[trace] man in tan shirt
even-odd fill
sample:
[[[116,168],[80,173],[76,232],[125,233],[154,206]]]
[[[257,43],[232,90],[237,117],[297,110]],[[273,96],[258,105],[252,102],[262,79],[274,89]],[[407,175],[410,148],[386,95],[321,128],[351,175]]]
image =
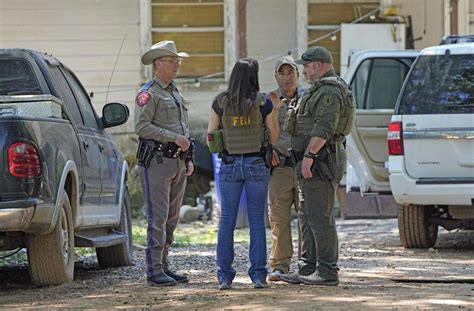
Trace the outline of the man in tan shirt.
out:
[[[298,207],[299,203],[298,182],[293,165],[287,151],[290,147],[290,135],[282,129],[279,138],[277,142],[274,146],[272,164],[273,168],[269,184],[269,219],[271,227],[272,247],[269,263],[270,270],[269,281],[280,281],[280,276],[289,272],[291,258],[293,254],[293,250],[291,230],[291,210],[292,206]],[[297,86],[297,82],[299,74],[297,66],[294,60],[291,56],[285,56],[278,60],[275,67],[275,78],[279,87],[268,94],[273,103],[274,107],[278,112],[278,118],[280,129],[284,128],[284,119],[289,106],[296,105],[301,93]]]
[[[141,89],[136,98],[135,115],[135,131],[140,139],[138,155],[145,154],[147,161],[141,161],[139,155],[140,175],[147,206],[147,217],[148,221],[146,258],[147,274],[147,280],[150,285],[155,286],[175,285],[179,282],[188,282],[188,277],[184,275],[179,275],[171,271],[168,256],[168,252],[173,240],[173,233],[177,224],[186,184],[186,175],[190,176],[194,169],[192,158],[186,156],[186,152],[190,147],[189,131],[187,109],[184,105],[184,100],[174,81],[177,75],[183,57],[188,57],[187,53],[178,53],[174,41],[162,41],[152,46],[143,56],[141,60],[144,65],[153,65],[154,77]]]

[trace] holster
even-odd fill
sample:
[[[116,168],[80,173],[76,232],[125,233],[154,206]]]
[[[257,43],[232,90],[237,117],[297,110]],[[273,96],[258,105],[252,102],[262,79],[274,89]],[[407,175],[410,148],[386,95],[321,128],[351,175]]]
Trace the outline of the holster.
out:
[[[297,164],[299,160],[296,152],[291,148],[289,149],[288,150],[289,155],[294,167],[296,167]]]
[[[264,161],[267,168],[271,168],[272,166],[273,147],[271,144],[267,144],[267,145],[264,150]]]
[[[324,145],[321,149],[316,155],[313,162],[311,169],[312,172],[317,174],[320,179],[324,181],[328,181],[334,179],[335,172],[332,172],[331,168],[335,162],[334,154],[329,147],[330,146]]]
[[[185,160],[186,164],[187,163],[194,160],[194,157],[195,139],[191,138],[189,138],[190,142],[190,147],[184,152],[179,155],[182,160]]]
[[[331,168],[335,166],[333,164],[335,160],[334,154],[329,147],[326,145],[321,148],[321,149],[315,156],[313,159],[313,163],[311,169],[311,171],[319,177],[322,181],[333,180],[335,177],[335,171],[333,172]],[[299,161],[303,161],[304,153],[302,152],[297,152],[292,149],[288,149],[289,154],[292,161],[295,167]]]
[[[157,151],[156,145],[155,141],[151,140],[141,139],[140,137],[139,141],[136,157],[138,161],[138,165],[143,167],[148,168],[152,159],[155,155]]]

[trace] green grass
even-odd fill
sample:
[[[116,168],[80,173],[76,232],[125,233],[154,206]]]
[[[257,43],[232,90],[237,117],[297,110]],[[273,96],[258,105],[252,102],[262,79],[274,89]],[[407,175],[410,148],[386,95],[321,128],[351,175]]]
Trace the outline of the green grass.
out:
[[[174,234],[174,246],[204,245],[216,244],[217,240],[217,228],[213,225],[201,222],[196,222],[189,224],[179,224]],[[133,239],[134,243],[142,246],[146,246],[146,221],[138,224],[134,224],[132,228]],[[236,229],[234,235],[234,241],[237,243],[242,243],[249,244],[249,228],[243,228],[241,229]]]

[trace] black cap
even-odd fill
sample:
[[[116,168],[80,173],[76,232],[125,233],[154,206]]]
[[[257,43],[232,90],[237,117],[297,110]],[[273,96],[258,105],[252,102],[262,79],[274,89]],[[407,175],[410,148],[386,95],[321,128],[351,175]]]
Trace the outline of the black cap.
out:
[[[333,60],[331,52],[327,49],[321,46],[314,46],[309,48],[302,54],[301,59],[297,60],[296,59],[296,64],[303,65],[307,63],[318,61],[331,64],[333,63]]]

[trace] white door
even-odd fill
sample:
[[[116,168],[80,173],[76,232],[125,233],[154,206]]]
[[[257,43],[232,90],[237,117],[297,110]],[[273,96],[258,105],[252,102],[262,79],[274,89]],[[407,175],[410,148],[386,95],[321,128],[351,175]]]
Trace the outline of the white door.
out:
[[[387,142],[387,127],[394,110],[399,91],[415,57],[396,58],[391,56],[385,58],[366,58],[359,66],[350,84],[356,100],[357,106],[355,125],[349,137],[350,148],[355,148],[360,158],[358,162],[363,161],[364,170],[362,178],[367,178],[371,181],[364,181],[364,185],[370,185],[363,192],[378,191],[389,189],[388,178],[388,171],[385,167],[385,163],[388,159]],[[352,149],[348,149],[349,162],[355,167],[358,163],[351,163],[354,158],[351,153]],[[385,186],[384,188],[374,189],[376,184]]]

